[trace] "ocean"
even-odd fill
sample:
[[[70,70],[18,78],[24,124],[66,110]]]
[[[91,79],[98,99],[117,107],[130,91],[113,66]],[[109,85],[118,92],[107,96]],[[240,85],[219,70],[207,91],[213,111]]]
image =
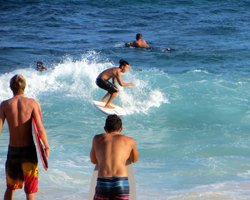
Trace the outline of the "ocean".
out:
[[[113,102],[123,107],[128,114],[122,117],[124,129],[122,133],[136,139],[140,157],[138,163],[134,164],[138,200],[184,200],[242,200],[249,199],[250,193],[250,65],[250,20],[250,1],[222,0],[199,0],[167,0],[122,0],[113,1],[101,0],[90,1],[88,0],[20,1],[1,0],[0,7],[0,101],[11,98],[12,94],[9,88],[9,79],[16,74],[23,74],[27,81],[26,96],[37,99],[41,104],[44,123],[51,148],[48,172],[44,171],[39,162],[39,189],[37,200],[74,200],[87,199],[91,177],[94,167],[90,161],[89,154],[93,136],[102,132],[106,117],[92,105],[92,100],[100,100],[105,93],[95,85],[96,76],[106,68],[118,65],[120,59],[126,59],[133,68],[123,76],[124,81],[133,81],[137,86],[121,88],[121,94]],[[9,139],[6,121],[0,139],[0,199],[5,192],[5,163]],[[134,41],[136,33],[141,33],[152,49],[125,48],[124,43]],[[42,61],[49,70],[43,72],[35,71],[36,61]],[[17,190],[14,198],[20,200],[25,198],[24,190]]]

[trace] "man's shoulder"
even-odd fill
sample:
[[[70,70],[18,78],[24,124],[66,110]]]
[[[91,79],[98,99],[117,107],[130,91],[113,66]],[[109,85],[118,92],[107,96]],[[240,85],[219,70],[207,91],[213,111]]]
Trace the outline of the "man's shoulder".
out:
[[[121,69],[118,67],[114,67],[113,70],[113,75],[115,76],[119,76],[117,75],[121,74]]]
[[[24,97],[24,100],[29,103],[33,105],[38,105],[38,102],[33,98],[28,97]]]
[[[99,134],[96,134],[93,139],[95,139],[95,140],[99,138],[104,137],[106,135],[103,133]]]
[[[116,74],[117,73],[118,67],[110,67],[112,68],[108,68],[106,71],[106,73],[112,74]]]
[[[6,103],[6,101],[2,101],[0,104],[0,112],[3,113],[4,107],[4,106]]]
[[[112,67],[113,71],[118,72],[116,71],[120,71],[120,68],[118,67],[113,67],[113,69]]]
[[[129,142],[134,142],[135,141],[132,137],[125,135],[120,135],[122,139],[123,139]]]
[[[33,110],[34,108],[37,109],[35,108],[40,108],[40,105],[38,101],[33,98],[25,97],[25,102],[26,106],[27,104],[31,106],[32,106]]]
[[[2,101],[0,105],[3,110],[6,106],[7,108],[9,104],[10,105],[13,99],[14,98],[9,98],[11,99],[7,99],[3,101]]]
[[[34,98],[26,97],[29,101],[36,103],[38,103]]]
[[[5,100],[3,100],[0,104],[1,108],[2,107],[8,103],[9,99]]]

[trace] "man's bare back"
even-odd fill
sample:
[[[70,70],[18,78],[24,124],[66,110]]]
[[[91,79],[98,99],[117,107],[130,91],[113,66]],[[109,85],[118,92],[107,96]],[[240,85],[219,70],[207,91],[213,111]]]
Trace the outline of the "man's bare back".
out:
[[[94,141],[94,149],[97,162],[99,170],[98,173],[98,177],[114,177],[118,176],[120,177],[124,177],[128,176],[126,165],[127,160],[130,159],[130,161],[135,162],[134,156],[135,142],[132,138],[122,135],[116,132],[112,133],[106,133],[95,136]]]
[[[120,74],[118,73],[121,73],[121,69],[118,67],[111,67],[113,68],[109,68],[103,71],[98,77],[98,78],[102,78],[102,79],[107,81],[112,78],[118,78],[116,77]]]
[[[136,146],[136,141],[132,138],[127,136],[121,135],[122,127],[119,128],[119,130],[111,131],[107,130],[107,120],[112,117],[121,121],[119,117],[115,115],[109,115],[107,118],[105,128],[106,133],[96,135],[93,139],[92,147],[90,155],[92,163],[96,164],[98,167],[98,177],[127,177],[128,175],[126,164],[128,160],[131,162],[137,162],[139,155]]]
[[[134,43],[135,48],[136,47],[143,48],[149,48],[149,47],[146,41],[142,39],[138,39],[140,40],[136,40]]]
[[[33,116],[38,125],[39,128],[43,133],[44,129],[41,120],[39,116],[39,104],[33,99],[25,97],[22,95],[15,95],[14,97],[10,99],[3,102],[1,106],[2,113],[3,115],[7,120],[9,129],[10,137],[10,146],[19,147],[34,145],[32,134],[32,118]]]
[[[129,42],[125,43],[126,48],[127,47],[131,47],[144,48],[149,48],[148,44],[147,43],[143,38],[142,40],[142,35],[143,34],[139,33],[137,34],[136,35],[136,40],[133,42]]]

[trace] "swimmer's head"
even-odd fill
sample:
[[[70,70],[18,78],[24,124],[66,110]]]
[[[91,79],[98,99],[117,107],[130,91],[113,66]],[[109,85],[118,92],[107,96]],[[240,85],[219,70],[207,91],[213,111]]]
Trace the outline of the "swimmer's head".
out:
[[[41,71],[45,71],[48,69],[44,66],[43,62],[39,61],[37,63],[37,67],[36,68],[37,70],[43,72]]]
[[[136,40],[142,39],[142,34],[141,33],[137,33],[136,36]]]

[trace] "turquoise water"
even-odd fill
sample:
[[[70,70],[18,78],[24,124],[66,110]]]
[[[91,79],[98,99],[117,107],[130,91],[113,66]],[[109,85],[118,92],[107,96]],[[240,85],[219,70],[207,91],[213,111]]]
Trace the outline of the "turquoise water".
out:
[[[87,199],[91,177],[94,166],[90,163],[89,154],[93,136],[102,132],[106,116],[100,112],[91,104],[92,100],[101,98],[105,93],[95,85],[95,79],[99,72],[107,68],[118,64],[120,58],[128,59],[134,69],[124,75],[124,80],[136,82],[136,87],[121,88],[122,93],[114,102],[126,108],[128,115],[123,117],[124,133],[136,139],[140,155],[140,159],[136,166],[137,199],[248,199],[250,184],[249,132],[250,106],[249,35],[250,31],[248,10],[250,6],[249,1],[155,1],[117,1],[113,3],[106,1],[55,1],[51,3],[42,2],[34,3],[11,3],[1,2],[0,9],[2,14],[0,32],[0,101],[12,96],[9,86],[9,79],[16,73],[22,73],[27,79],[26,95],[40,101],[43,112],[43,119],[51,147],[51,155],[49,163],[49,171],[45,172],[40,164],[40,179],[37,199]],[[0,138],[0,195],[5,191],[5,178],[4,165],[6,158],[8,142],[8,133],[6,123]],[[133,40],[137,32],[141,32],[154,49],[150,50],[127,48],[123,46],[124,42]],[[41,74],[34,69],[36,60],[42,60],[50,70]],[[24,199],[23,191],[16,191],[16,199]],[[170,52],[164,51],[167,46],[176,50]]]

